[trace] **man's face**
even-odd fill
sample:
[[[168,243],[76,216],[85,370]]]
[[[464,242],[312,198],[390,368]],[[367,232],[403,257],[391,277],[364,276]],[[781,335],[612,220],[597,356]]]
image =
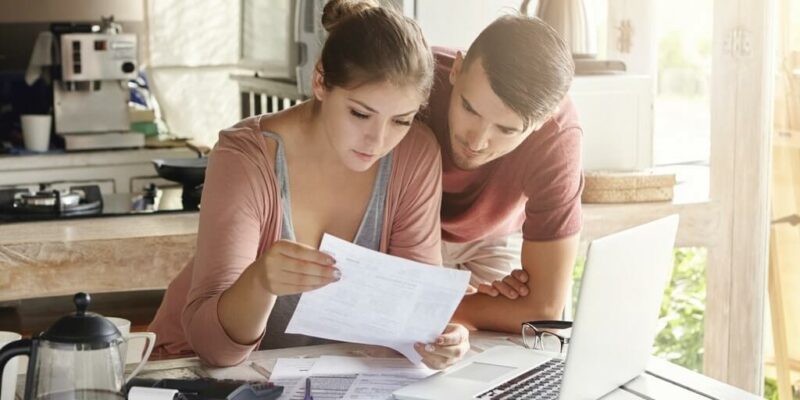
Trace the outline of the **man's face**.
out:
[[[449,117],[451,154],[454,162],[459,168],[467,170],[478,168],[512,151],[525,140],[530,133],[540,127],[541,123],[533,124],[525,129],[523,118],[503,103],[490,86],[490,82],[480,59],[473,60],[468,67],[463,68],[463,56],[459,53],[452,68],[449,79],[453,87],[451,95],[448,117]]]

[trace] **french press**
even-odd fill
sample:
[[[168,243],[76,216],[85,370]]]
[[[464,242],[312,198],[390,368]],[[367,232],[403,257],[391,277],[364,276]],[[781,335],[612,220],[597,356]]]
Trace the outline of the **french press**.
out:
[[[61,318],[43,333],[30,339],[23,339],[8,344],[0,350],[0,376],[7,362],[14,357],[26,354],[29,358],[24,395],[24,399],[73,400],[124,400],[123,385],[139,371],[146,361],[145,356],[129,377],[125,378],[124,373],[127,342],[113,323],[98,314],[87,312],[91,299],[87,293],[77,293],[73,299],[77,312]],[[155,343],[151,341],[146,345],[149,351]]]

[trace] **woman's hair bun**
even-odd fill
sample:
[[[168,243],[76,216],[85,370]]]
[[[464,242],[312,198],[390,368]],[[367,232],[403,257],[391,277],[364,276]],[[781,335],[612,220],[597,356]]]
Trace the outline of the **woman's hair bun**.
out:
[[[329,33],[342,21],[352,16],[372,8],[380,7],[380,4],[375,0],[331,0],[326,3],[323,9],[321,21],[324,28]]]

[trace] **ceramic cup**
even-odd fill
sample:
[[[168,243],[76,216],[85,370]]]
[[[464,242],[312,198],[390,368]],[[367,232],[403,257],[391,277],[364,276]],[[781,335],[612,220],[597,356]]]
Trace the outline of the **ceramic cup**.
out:
[[[20,356],[13,358],[6,364],[2,374],[2,391],[0,394],[0,400],[14,400],[16,391],[18,372],[18,364]],[[0,331],[0,348],[14,341],[21,339],[21,335],[17,333],[4,331]]]
[[[42,152],[47,151],[49,147],[52,119],[52,115],[39,115],[29,114],[21,116],[21,122],[24,142],[26,149],[33,151]]]
[[[138,363],[143,359],[148,359],[155,343],[156,333],[148,332],[130,332],[131,325],[131,321],[123,318],[113,317],[105,317],[115,325],[127,342],[127,350],[125,356],[126,364]]]

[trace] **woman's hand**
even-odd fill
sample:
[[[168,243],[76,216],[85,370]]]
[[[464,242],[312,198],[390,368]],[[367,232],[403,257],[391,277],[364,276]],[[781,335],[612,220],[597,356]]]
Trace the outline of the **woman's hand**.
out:
[[[255,263],[260,271],[258,275],[265,290],[272,294],[280,296],[305,292],[313,290],[339,280],[341,276],[340,270],[335,267],[336,260],[329,255],[307,245],[285,240],[279,240]]]
[[[431,369],[444,369],[459,361],[470,350],[469,337],[469,332],[462,324],[449,323],[442,334],[438,336],[433,344],[416,343],[414,347],[417,352],[422,356],[422,362]]]
[[[530,293],[527,285],[528,279],[527,273],[523,269],[512,270],[511,275],[508,275],[501,280],[496,280],[490,284],[480,284],[477,289],[477,293],[482,293],[494,297],[496,297],[501,294],[508,299],[516,299],[519,297],[525,297]]]

